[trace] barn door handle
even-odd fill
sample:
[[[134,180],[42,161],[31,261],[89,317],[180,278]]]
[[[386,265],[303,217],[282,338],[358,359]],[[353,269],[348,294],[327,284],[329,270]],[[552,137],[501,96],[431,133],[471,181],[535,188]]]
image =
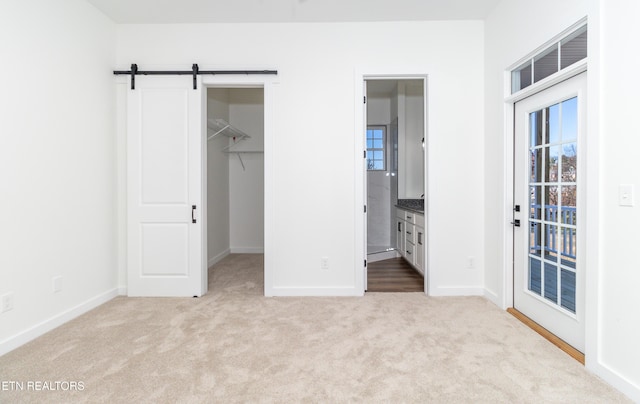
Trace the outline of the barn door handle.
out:
[[[195,213],[196,207],[196,205],[192,205],[192,210],[191,214],[192,218],[192,223],[196,223]]]

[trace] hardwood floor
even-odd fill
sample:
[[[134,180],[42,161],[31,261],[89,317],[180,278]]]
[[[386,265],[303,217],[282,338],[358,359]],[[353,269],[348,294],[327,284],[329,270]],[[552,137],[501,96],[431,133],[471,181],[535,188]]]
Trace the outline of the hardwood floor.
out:
[[[368,264],[367,281],[367,292],[424,292],[424,282],[423,277],[401,258],[394,258]]]

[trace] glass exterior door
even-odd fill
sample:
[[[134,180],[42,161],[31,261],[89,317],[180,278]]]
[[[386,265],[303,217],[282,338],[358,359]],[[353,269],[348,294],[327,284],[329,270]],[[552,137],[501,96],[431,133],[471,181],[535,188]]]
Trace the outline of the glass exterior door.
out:
[[[584,352],[584,328],[583,321],[584,275],[580,270],[581,225],[582,191],[581,187],[583,167],[579,146],[584,133],[586,90],[586,72],[526,99],[516,104],[515,161],[515,206],[514,219],[521,221],[521,227],[514,227],[514,307],[577,349]]]

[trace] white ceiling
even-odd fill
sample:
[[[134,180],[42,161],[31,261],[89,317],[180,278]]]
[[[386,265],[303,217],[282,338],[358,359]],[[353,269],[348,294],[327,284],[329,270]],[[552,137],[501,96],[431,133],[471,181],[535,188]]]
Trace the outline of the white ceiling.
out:
[[[214,23],[227,22],[231,23],[260,22],[359,22],[382,21],[400,21],[485,19],[490,12],[502,0],[86,0],[117,23]]]

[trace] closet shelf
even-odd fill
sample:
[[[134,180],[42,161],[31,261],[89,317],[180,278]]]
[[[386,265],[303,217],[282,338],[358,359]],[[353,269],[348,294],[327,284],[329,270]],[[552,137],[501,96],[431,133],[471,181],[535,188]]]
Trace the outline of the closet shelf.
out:
[[[250,136],[244,132],[230,124],[222,119],[208,119],[208,140],[211,140],[220,135],[232,138],[237,142],[246,139],[250,138]]]

